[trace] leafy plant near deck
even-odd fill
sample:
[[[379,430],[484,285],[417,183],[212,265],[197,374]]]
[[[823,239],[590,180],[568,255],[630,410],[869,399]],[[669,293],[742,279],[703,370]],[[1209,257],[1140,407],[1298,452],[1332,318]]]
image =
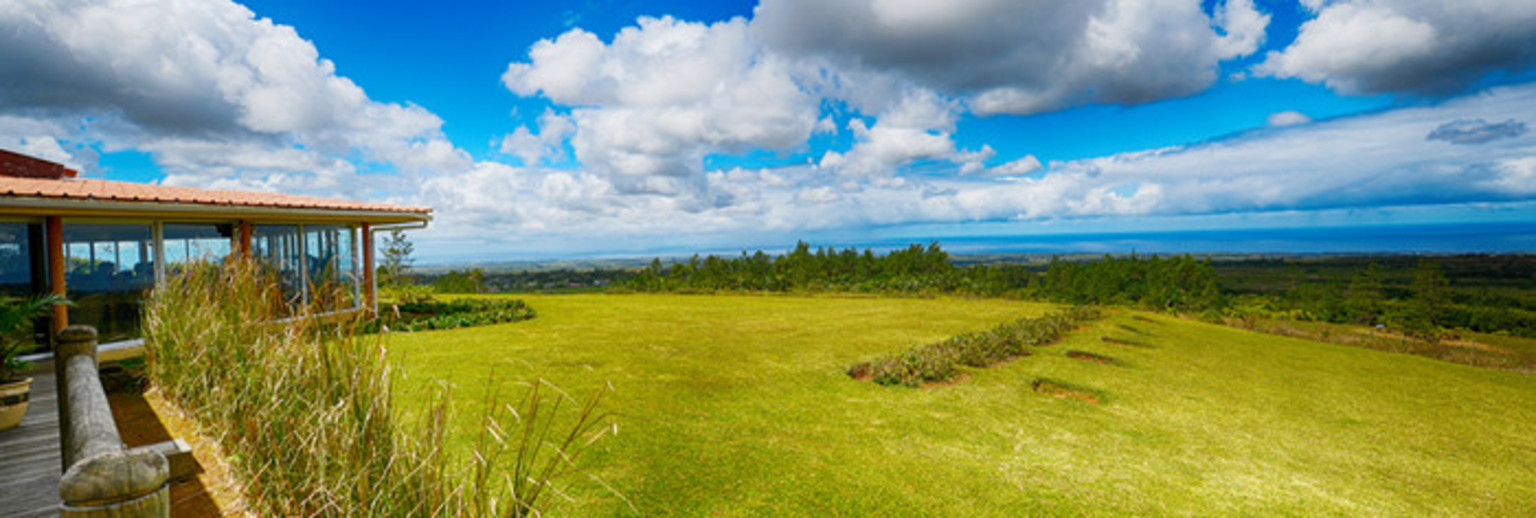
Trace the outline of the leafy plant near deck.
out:
[[[874,382],[883,385],[902,385],[914,387],[926,383],[947,381],[958,373],[957,365],[983,367],[1028,354],[1027,348],[1046,344],[1057,340],[1080,323],[1099,318],[1099,310],[1087,307],[1073,308],[1037,318],[1023,318],[1002,324],[989,330],[958,335],[936,343],[906,350],[900,353],[849,367],[848,374],[856,378],[867,377]]]
[[[289,309],[276,284],[258,265],[234,260],[226,264],[202,264],[183,269],[158,288],[147,301],[146,346],[153,385],[220,441],[259,516],[539,516],[557,479],[579,470],[580,451],[606,435],[605,415],[596,412],[601,392],[588,399],[572,427],[553,417],[569,396],[557,391],[557,400],[533,387],[527,399],[549,408],[545,411],[499,412],[488,410],[480,420],[495,440],[486,453],[474,451],[464,463],[444,453],[449,404],[445,388],[429,399],[420,426],[408,426],[394,404],[391,367],[377,338],[365,339],[349,325],[322,325],[307,317],[277,321],[278,316],[315,314],[314,308]],[[507,449],[522,452],[544,470],[530,473],[500,461],[497,452]],[[571,438],[557,443],[546,440],[559,433]],[[503,484],[509,469],[518,477],[512,484]],[[461,484],[474,472],[474,484]]]
[[[24,370],[28,365],[16,357],[33,350],[34,344],[31,336],[21,336],[34,320],[47,315],[55,304],[65,304],[64,298],[50,294],[24,299],[8,297],[0,297],[0,383],[10,382],[15,377],[15,373]]]

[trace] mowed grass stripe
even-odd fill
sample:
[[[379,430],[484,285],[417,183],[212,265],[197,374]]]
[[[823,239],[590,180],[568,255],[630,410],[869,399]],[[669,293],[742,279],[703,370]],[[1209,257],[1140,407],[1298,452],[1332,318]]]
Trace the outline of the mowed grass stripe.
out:
[[[842,368],[858,361],[1054,309],[1049,305],[997,300],[644,295],[523,296],[540,316],[522,323],[438,332],[390,335],[387,345],[404,374],[400,395],[411,408],[435,379],[450,382],[466,428],[455,444],[468,451],[473,416],[493,377],[508,382],[543,376],[576,394],[610,381],[616,390],[606,406],[618,414],[620,433],[592,455],[598,473],[648,515],[786,515],[1011,516],[1032,513],[1511,515],[1527,511],[1536,494],[1528,481],[1536,478],[1536,382],[1529,376],[1295,339],[1282,338],[1119,310],[1031,356],[986,369],[967,369],[967,381],[934,391],[883,387],[846,378]],[[576,488],[562,515],[624,515],[629,507],[601,490]],[[1035,393],[1032,382],[1044,378],[1095,391],[1106,397],[1097,405]],[[1115,357],[1120,366],[1084,362],[1064,356],[1068,349]],[[1131,339],[1148,347],[1131,347],[1104,341],[1105,336]]]

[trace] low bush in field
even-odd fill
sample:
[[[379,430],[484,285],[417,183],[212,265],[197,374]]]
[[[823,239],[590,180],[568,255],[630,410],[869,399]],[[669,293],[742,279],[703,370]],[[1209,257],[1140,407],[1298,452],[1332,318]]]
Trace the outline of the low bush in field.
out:
[[[902,385],[915,387],[925,383],[941,382],[951,379],[958,373],[957,366],[983,367],[1028,354],[1027,347],[1047,344],[1059,339],[1079,324],[1100,317],[1097,309],[1085,307],[1075,307],[1038,318],[1023,318],[1002,324],[989,330],[958,335],[936,343],[910,349],[902,352],[850,367],[847,372],[851,377],[870,380],[881,385]]]
[[[537,516],[559,490],[555,480],[579,472],[581,452],[611,431],[597,407],[603,391],[579,403],[542,381],[533,384],[517,406],[487,406],[478,447],[468,458],[451,457],[444,451],[449,406],[445,388],[428,407],[418,427],[401,418],[394,402],[391,370],[380,342],[357,335],[349,324],[321,324],[309,317],[278,320],[278,316],[316,314],[314,308],[288,308],[274,281],[253,264],[235,260],[225,264],[196,264],[165,280],[147,300],[145,345],[151,384],[218,441],[256,516]],[[564,400],[576,406],[574,417],[560,409]]]
[[[366,331],[376,331],[382,327],[397,331],[411,331],[438,330],[480,326],[528,320],[536,317],[537,313],[521,300],[487,299],[457,299],[446,301],[436,300],[405,303],[394,306],[393,315],[386,315],[383,319],[370,322],[366,327]]]
[[[380,295],[385,299],[405,304],[434,301],[436,292],[432,286],[428,285],[406,284],[397,284],[392,286],[388,285],[380,286]]]

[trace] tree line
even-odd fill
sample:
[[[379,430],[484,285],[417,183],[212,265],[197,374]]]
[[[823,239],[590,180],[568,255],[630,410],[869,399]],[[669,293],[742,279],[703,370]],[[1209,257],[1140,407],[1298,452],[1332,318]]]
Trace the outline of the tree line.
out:
[[[1137,305],[1158,309],[1203,310],[1219,303],[1219,291],[1210,262],[1183,256],[1170,258],[1106,257],[1098,261],[1076,262],[1054,260],[1042,271],[1039,266],[1011,264],[956,265],[938,243],[915,244],[880,255],[871,250],[814,248],[801,240],[792,252],[774,256],[761,251],[732,258],[711,255],[701,258],[696,255],[685,262],[664,263],[658,258],[621,285],[628,290],[645,292],[786,291],[832,291],[878,293],[954,294],[1032,298],[1075,304],[1114,304]]]
[[[536,271],[488,274],[476,269],[432,275],[410,275],[410,244],[392,235],[386,244],[380,278],[393,286],[429,285],[435,293],[467,293],[604,290],[687,293],[740,292],[835,292],[922,295],[946,294],[1030,299],[1081,305],[1118,305],[1202,315],[1211,318],[1270,318],[1388,326],[1413,336],[1434,339],[1442,327],[1536,336],[1536,300],[1529,296],[1536,283],[1536,262],[1527,256],[1453,257],[1459,280],[1479,287],[1453,286],[1438,259],[1394,257],[1376,259],[1250,260],[1221,262],[1189,256],[1104,256],[1096,260],[1072,261],[1053,258],[1046,264],[1001,263],[958,265],[937,242],[911,245],[881,254],[871,249],[815,247],[801,240],[789,253],[743,252],[739,256],[695,255],[684,261],[653,259],[648,266],[632,270],[612,269]]]
[[[1385,326],[1412,336],[1432,340],[1438,338],[1441,329],[1466,329],[1474,331],[1536,337],[1536,301],[1529,298],[1536,276],[1531,272],[1499,272],[1492,276],[1494,288],[1473,278],[1460,277],[1462,286],[1453,285],[1440,259],[1421,256],[1412,267],[1400,261],[1390,269],[1373,260],[1365,265],[1337,269],[1331,276],[1321,278],[1296,271],[1292,264],[1279,279],[1280,288],[1228,293],[1225,303],[1230,313],[1277,317],[1302,320]],[[1481,260],[1475,257],[1452,258],[1460,262],[1486,263],[1503,262],[1495,258]]]
[[[1453,288],[1438,258],[1386,258],[1390,271],[1373,260],[1359,265],[1354,258],[1322,261],[1335,275],[1319,279],[1296,271],[1296,263],[1285,261],[1238,261],[1244,267],[1218,269],[1212,260],[1188,256],[1104,256],[1096,260],[1070,261],[1053,258],[1047,265],[998,263],[958,266],[938,243],[910,246],[881,255],[869,249],[814,247],[802,241],[789,253],[774,256],[761,251],[736,257],[706,256],[665,263],[658,258],[615,287],[640,292],[708,292],[733,291],[946,294],[1020,298],[1074,304],[1120,305],[1201,315],[1210,318],[1272,318],[1387,326],[1415,337],[1434,340],[1444,327],[1536,337],[1536,314],[1525,296],[1536,280],[1530,259],[1459,258],[1456,264],[1467,276],[1480,275],[1494,288]],[[1257,291],[1229,289],[1227,284],[1271,283],[1279,286]]]
[[[625,289],[642,292],[783,291],[920,292],[954,290],[957,269],[936,242],[926,247],[916,244],[878,256],[870,248],[861,252],[852,248],[841,250],[823,247],[812,250],[808,243],[801,240],[790,253],[771,256],[762,251],[730,258],[712,255],[701,258],[696,254],[687,261],[664,264],[657,258],[621,285]]]

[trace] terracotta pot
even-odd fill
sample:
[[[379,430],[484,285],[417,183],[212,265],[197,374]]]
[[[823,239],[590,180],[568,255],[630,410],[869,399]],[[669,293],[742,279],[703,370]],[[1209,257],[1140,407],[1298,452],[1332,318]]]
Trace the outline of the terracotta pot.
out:
[[[25,415],[29,404],[31,378],[24,378],[17,381],[0,384],[0,431],[6,430],[17,427]]]

